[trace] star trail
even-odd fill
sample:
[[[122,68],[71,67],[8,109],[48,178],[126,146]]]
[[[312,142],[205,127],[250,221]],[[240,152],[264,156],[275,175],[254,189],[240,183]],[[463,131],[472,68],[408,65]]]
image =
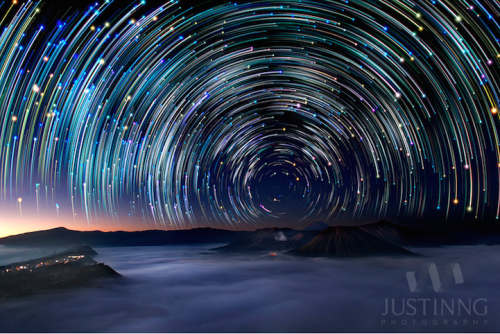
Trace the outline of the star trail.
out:
[[[499,184],[500,159],[498,125],[499,120],[500,4],[495,1],[283,1],[228,2],[201,9],[176,0],[160,6],[138,1],[119,11],[110,10],[111,3],[98,2],[83,9],[58,13],[57,20],[46,20],[42,2],[2,3],[0,27],[0,202],[16,207],[21,217],[29,197],[34,211],[47,207],[59,216],[66,209],[70,221],[83,215],[87,225],[98,226],[103,220],[167,229],[213,226],[236,229],[283,221],[289,224],[315,219],[327,221],[389,217],[425,218],[435,215],[447,220],[455,213],[461,219],[498,219],[500,207]]]

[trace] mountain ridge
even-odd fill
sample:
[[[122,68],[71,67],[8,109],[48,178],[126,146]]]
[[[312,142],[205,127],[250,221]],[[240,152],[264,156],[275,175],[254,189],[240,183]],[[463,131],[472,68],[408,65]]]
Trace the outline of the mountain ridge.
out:
[[[250,232],[244,231],[235,231],[206,227],[183,230],[168,230],[120,231],[106,232],[97,230],[91,231],[81,231],[73,230],[62,227],[53,228],[53,229],[29,232],[0,238],[0,245],[9,246],[52,247],[61,247],[79,245],[83,244],[91,246],[144,246],[182,244],[221,243],[228,243]]]

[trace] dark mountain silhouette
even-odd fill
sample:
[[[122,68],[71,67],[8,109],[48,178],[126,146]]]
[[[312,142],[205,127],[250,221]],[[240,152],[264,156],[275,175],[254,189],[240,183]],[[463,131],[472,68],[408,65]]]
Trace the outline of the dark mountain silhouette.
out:
[[[289,253],[300,256],[313,257],[358,257],[369,256],[392,255],[415,255],[415,254],[403,248],[384,241],[375,237],[358,227],[344,226],[335,227],[335,226],[321,231],[314,239],[307,244],[297,249],[290,251]]]
[[[251,232],[243,231],[234,231],[210,228],[198,228],[186,230],[174,230],[170,231],[156,230],[129,232],[120,231],[114,232],[90,231],[76,231],[60,227],[54,229],[32,232],[0,238],[0,245],[11,246],[46,247],[50,248],[63,247],[68,247],[76,245],[105,246],[144,246],[163,245],[186,244],[219,243],[227,243],[235,240]]]
[[[493,231],[481,233],[451,233],[434,231],[412,228],[395,224],[386,220],[382,220],[376,223],[357,226],[362,230],[380,239],[393,244],[401,246],[424,247],[437,247],[447,245],[477,245],[479,244],[488,245],[500,244],[500,235],[497,231]]]
[[[232,242],[226,246],[215,248],[214,250],[229,252],[252,252],[275,251],[283,251],[301,247],[309,242],[317,235],[318,231],[299,231],[288,228],[266,228],[262,229],[259,229]]]
[[[308,225],[302,230],[307,231],[320,231],[325,229],[326,228],[331,227],[325,223],[320,221],[315,221]]]

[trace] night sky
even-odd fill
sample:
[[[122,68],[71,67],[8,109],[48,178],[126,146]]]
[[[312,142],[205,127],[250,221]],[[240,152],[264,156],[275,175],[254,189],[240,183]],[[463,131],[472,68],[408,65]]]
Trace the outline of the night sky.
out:
[[[330,224],[357,224],[385,218],[408,225],[440,229],[497,227],[500,205],[499,95],[500,89],[500,4],[494,1],[323,1],[314,1],[168,2],[123,0],[118,3],[69,1],[3,3],[0,9],[0,211],[0,236],[60,226],[83,230],[181,229],[206,226],[247,231],[266,226],[301,227],[317,219]]]

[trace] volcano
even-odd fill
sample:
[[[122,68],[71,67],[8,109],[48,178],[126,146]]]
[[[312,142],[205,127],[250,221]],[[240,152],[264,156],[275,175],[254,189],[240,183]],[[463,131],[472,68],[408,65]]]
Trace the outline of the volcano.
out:
[[[336,227],[330,227],[320,232],[315,238],[305,245],[297,249],[290,251],[290,253],[300,256],[313,257],[356,257],[369,256],[392,255],[412,255],[413,253],[401,247],[382,240],[364,231],[360,227],[341,226]]]
[[[318,233],[318,231],[300,231],[288,228],[277,228],[269,228],[259,229],[232,242],[225,246],[216,248],[214,250],[226,252],[253,252],[276,251],[284,251],[304,246],[314,238]]]
[[[326,223],[319,221],[315,221],[306,226],[303,230],[306,231],[321,231],[331,226],[326,224]]]

